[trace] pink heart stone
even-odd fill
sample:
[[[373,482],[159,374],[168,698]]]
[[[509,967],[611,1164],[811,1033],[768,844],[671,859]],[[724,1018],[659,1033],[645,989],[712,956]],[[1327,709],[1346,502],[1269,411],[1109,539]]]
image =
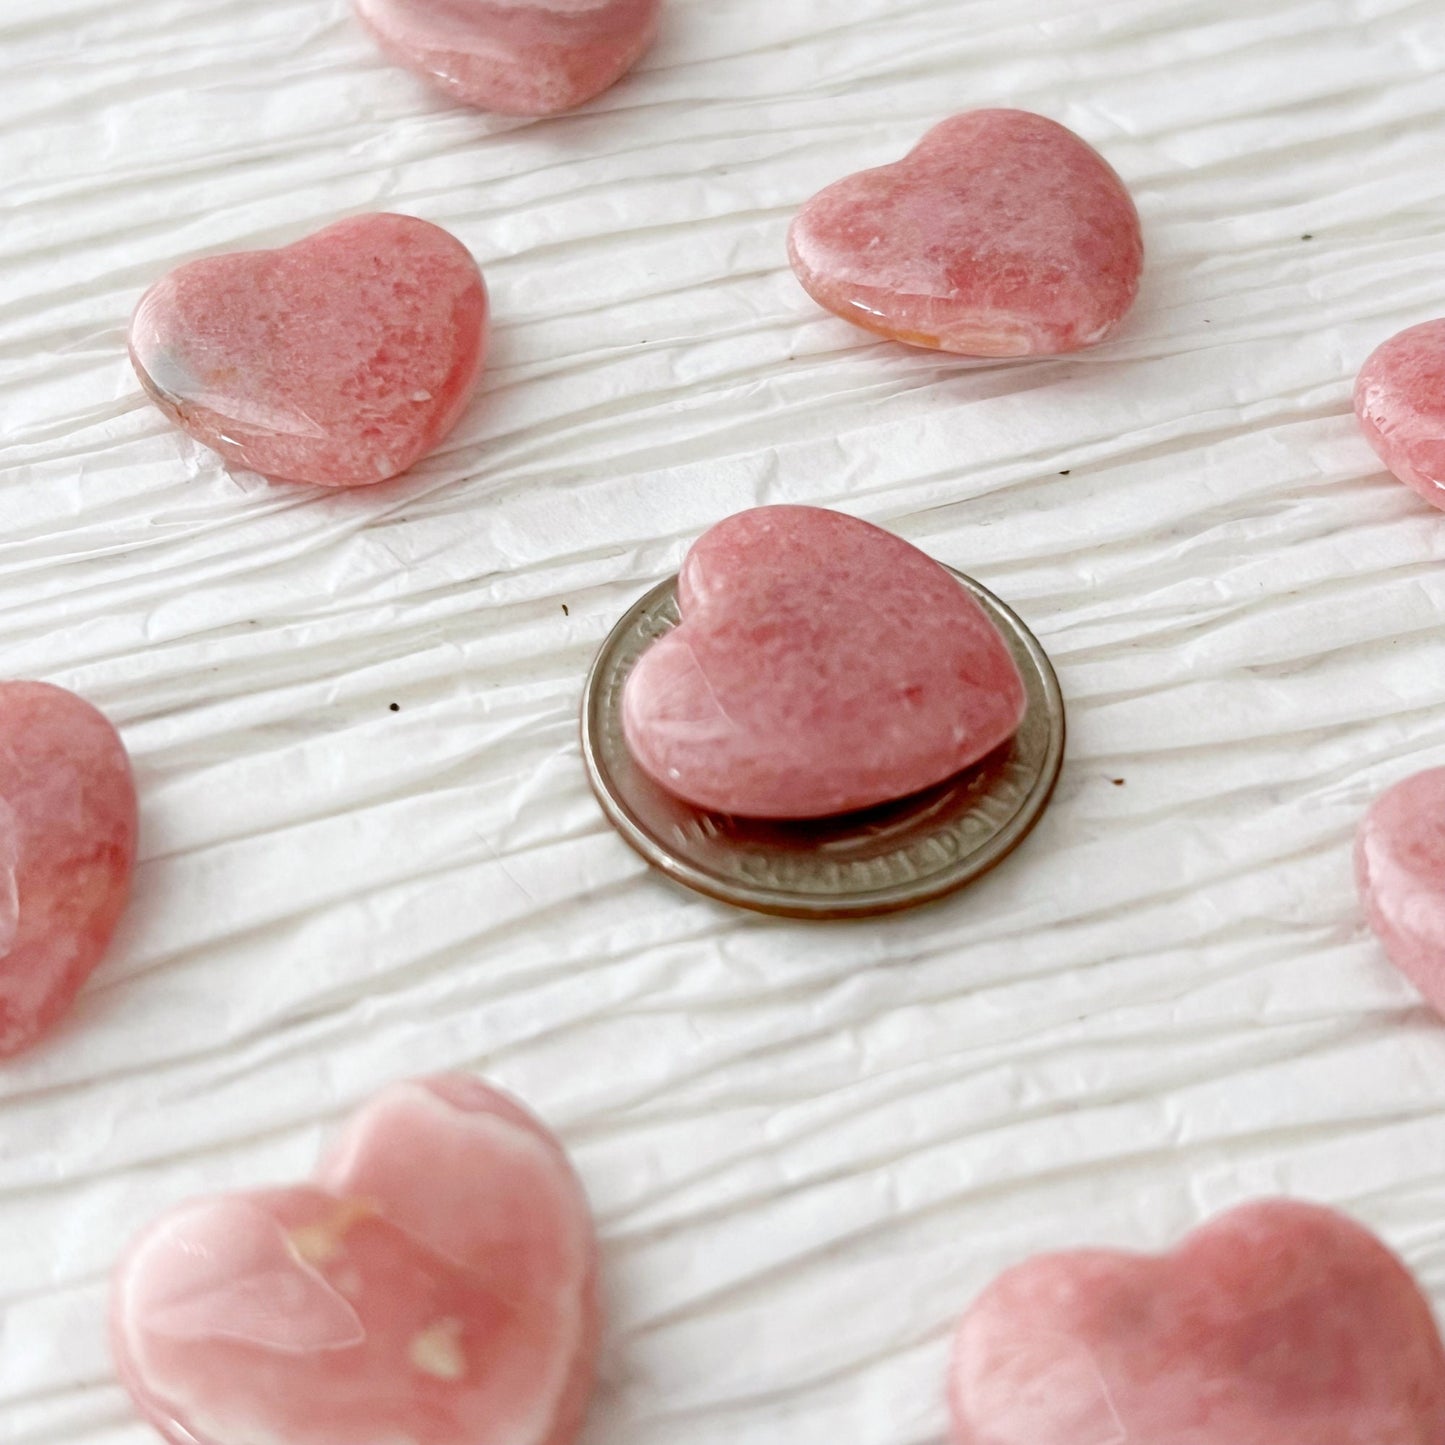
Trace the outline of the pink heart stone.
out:
[[[482,275],[468,251],[443,229],[410,217],[380,214],[344,219],[289,247],[200,259],[175,269],[143,295],[132,320],[129,341],[133,364],[151,398],[177,425],[233,463],[272,478],[340,488],[379,482],[401,473],[439,444],[461,418],[480,373],[486,349],[488,306]]]
[[[1432,505],[1445,510],[1445,318],[1410,327],[1383,343],[1367,360],[1358,377],[1354,394],[1355,411],[1366,437],[1390,471]]]
[[[662,0],[354,0],[357,12],[385,53],[454,99],[487,111],[524,116],[549,116],[578,106],[609,88],[628,71],[651,45],[657,32]]]
[[[598,1333],[595,1237],[585,1196],[557,1140],[517,1104],[469,1076],[454,1075],[392,1086],[356,1114],[310,1185],[200,1201],[177,1208],[140,1235],[117,1268],[111,1327],[120,1374],[141,1412],[174,1445],[362,1445],[567,1445],[580,1430],[591,1388]]]
[[[629,750],[642,769],[664,788],[699,808],[754,818],[804,819],[861,809],[915,793],[974,764],[1013,735],[1024,715],[1025,688],[1005,642],[979,605],[946,569],[895,535],[840,513],[804,506],[768,506],[740,513],[709,529],[689,551],[677,585],[683,621],[646,651],[624,686],[623,725]]]
[[[106,951],[129,895],[137,842],[137,803],[130,765],[122,743],[110,723],[88,703],[58,687],[32,682],[0,682],[0,1057],[29,1046],[63,1015]]]
[[[822,306],[864,328],[910,344],[978,357],[1046,355],[1075,351],[1099,342],[1119,324],[1136,298],[1144,259],[1140,220],[1126,187],[1105,160],[1076,134],[1043,117],[1023,111],[996,109],[963,113],[936,126],[902,162],[849,176],[819,193],[798,214],[788,235],[792,265],[804,287]]]
[[[1367,914],[1391,961],[1411,980],[1436,1010],[1445,1015],[1445,769],[1433,769],[1407,779],[1382,795],[1369,810],[1359,832],[1356,849],[1356,874]]]
[[[1445,1440],[1445,1354],[1428,1302],[1402,1264],[1368,1232],[1331,1210],[1274,1200],[1237,1209],[1190,1236],[1178,1250],[1160,1259],[1093,1251],[1039,1257],[1001,1276],[969,1310],[956,1334],[950,1381],[955,1445],[1311,1445],[1441,1445]]]

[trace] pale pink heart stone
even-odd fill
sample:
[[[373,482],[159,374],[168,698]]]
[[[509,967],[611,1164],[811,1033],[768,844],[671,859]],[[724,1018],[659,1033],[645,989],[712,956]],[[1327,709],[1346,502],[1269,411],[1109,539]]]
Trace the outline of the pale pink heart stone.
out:
[[[1356,874],[1368,917],[1392,962],[1412,981],[1438,1013],[1445,1015],[1445,769],[1435,769],[1410,777],[1383,794],[1369,810],[1359,831],[1356,848]]]
[[[795,218],[789,236],[791,264],[806,290],[824,307],[868,330],[915,345],[982,358],[1068,353],[1098,343],[1117,327],[1135,301],[1144,261],[1140,220],[1128,190],[1106,161],[1077,135],[1041,115],[996,108],[964,113],[935,126],[902,162],[848,176],[815,196]]]
[[[954,1445],[1439,1445],[1445,1442],[1445,1353],[1428,1302],[1404,1266],[1372,1235],[1336,1212],[1308,1205],[1273,1200],[1237,1209],[1190,1236],[1177,1251],[1161,1258],[1093,1251],[1039,1257],[1002,1275],[974,1304],[957,1330],[950,1379]]]
[[[599,1330],[595,1237],[585,1196],[557,1140],[515,1102],[471,1077],[454,1075],[392,1086],[356,1114],[310,1185],[199,1201],[176,1209],[140,1235],[117,1267],[111,1330],[120,1374],[142,1414],[174,1445],[511,1445],[567,1445],[580,1430],[591,1389]]]
[[[106,951],[129,895],[137,842],[137,801],[128,756],[113,726],[88,703],[61,688],[33,682],[0,682],[0,1057],[28,1047],[61,1017]]]
[[[454,99],[490,112],[526,116],[549,116],[578,106],[609,88],[628,71],[654,42],[663,0],[354,0],[357,12],[386,54]]]
[[[629,750],[644,771],[665,789],[699,808],[755,818],[801,819],[842,813],[901,798],[954,775],[1004,743],[1017,730],[1026,704],[1023,683],[1005,642],[979,605],[946,569],[895,535],[840,513],[804,506],[769,506],[743,512],[709,529],[689,551],[677,585],[683,622],[646,651],[625,684],[622,721]]]
[[[1383,343],[1367,360],[1358,377],[1354,393],[1355,410],[1363,432],[1390,472],[1434,506],[1445,510],[1445,318],[1410,327]]]
[[[151,398],[179,426],[229,461],[274,479],[341,487],[367,485],[399,475],[438,445],[461,418],[479,377],[486,351],[488,306],[482,275],[470,253],[449,233],[423,220],[379,213],[340,221],[286,248],[221,255],[184,264],[146,291],[133,316],[129,340],[132,363]]]

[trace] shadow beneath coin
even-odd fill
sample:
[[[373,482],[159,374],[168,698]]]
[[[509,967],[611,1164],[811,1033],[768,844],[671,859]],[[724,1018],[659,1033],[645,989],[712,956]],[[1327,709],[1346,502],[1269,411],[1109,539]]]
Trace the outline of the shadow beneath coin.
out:
[[[763,820],[691,809],[690,826],[729,846],[770,851],[791,849],[816,854],[856,857],[891,850],[901,838],[961,810],[976,807],[979,801],[998,789],[1015,760],[1017,745],[1011,738],[984,759],[944,781],[906,797],[866,809],[807,820]]]

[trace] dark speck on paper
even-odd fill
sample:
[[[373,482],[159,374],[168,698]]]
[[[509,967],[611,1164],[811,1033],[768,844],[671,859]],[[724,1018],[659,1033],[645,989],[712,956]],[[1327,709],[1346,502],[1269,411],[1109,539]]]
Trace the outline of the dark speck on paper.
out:
[[[570,616],[570,612],[569,608],[567,604],[563,603],[562,606],[562,610],[565,616]]]
[[[1301,241],[1310,241],[1314,239],[1313,234],[1311,233],[1306,233],[1301,236]]]
[[[1126,785],[1126,779],[1122,778],[1115,778],[1111,780],[1114,786],[1121,787]]]
[[[400,704],[394,702],[389,705],[389,710],[394,713],[398,713],[400,710]]]

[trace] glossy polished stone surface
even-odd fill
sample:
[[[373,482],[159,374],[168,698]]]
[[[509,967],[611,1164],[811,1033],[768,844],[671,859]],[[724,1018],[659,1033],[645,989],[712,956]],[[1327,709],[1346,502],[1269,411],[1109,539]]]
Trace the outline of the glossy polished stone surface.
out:
[[[598,1330],[595,1239],[586,1199],[557,1140],[515,1102],[468,1075],[451,1075],[389,1087],[356,1114],[310,1184],[182,1204],[141,1235],[118,1267],[113,1296],[112,1337],[121,1375],[141,1412],[173,1445],[357,1445],[361,1441],[431,1445],[568,1445],[580,1429],[591,1387]]]
[[[777,506],[748,510],[712,527],[689,551],[677,585],[683,622],[646,651],[624,686],[623,725],[628,748],[643,770],[669,792],[702,809],[756,818],[801,819],[839,814],[904,797],[960,772],[1011,737],[1024,715],[1024,686],[1006,643],[979,605],[942,566],[900,538],[847,515],[813,507]]]
[[[88,703],[61,688],[33,682],[0,682],[0,1057],[30,1046],[62,1016],[106,951],[129,896],[137,842],[137,803],[129,760],[114,727]]]
[[[1369,920],[1392,962],[1406,975],[1438,1012],[1445,1016],[1445,769],[1434,769],[1410,777],[1381,796],[1368,811],[1359,831],[1356,848],[1356,877]]]
[[[1354,395],[1356,413],[1365,435],[1390,472],[1434,506],[1445,510],[1445,318],[1410,327],[1383,343],[1367,360],[1358,377]]]
[[[1038,1257],[1002,1275],[967,1312],[956,1334],[950,1381],[954,1445],[1437,1445],[1445,1439],[1445,1355],[1428,1301],[1404,1266],[1372,1235],[1338,1213],[1309,1205],[1273,1200],[1237,1209],[1189,1236],[1174,1253],[1158,1258],[1094,1251]]]
[[[1140,220],[1128,190],[1106,161],[1076,134],[1042,116],[1018,110],[981,110],[958,115],[933,128],[903,161],[843,178],[814,197],[796,217],[789,234],[790,261],[805,289],[825,308],[873,332],[915,345],[978,357],[1038,356],[1076,351],[1105,339],[1119,324],[1135,301],[1144,261]]]
[[[388,55],[454,99],[483,110],[525,116],[550,115],[577,107],[609,88],[628,71],[654,42],[663,0],[354,0],[358,15]]]
[[[151,398],[178,426],[234,464],[271,478],[332,487],[366,486],[399,475],[437,446],[460,420],[480,374],[486,349],[489,304],[480,271],[467,249],[443,229],[408,216],[377,214],[342,220],[286,248],[209,257],[180,266],[147,291],[133,315],[129,340],[132,363]]]

